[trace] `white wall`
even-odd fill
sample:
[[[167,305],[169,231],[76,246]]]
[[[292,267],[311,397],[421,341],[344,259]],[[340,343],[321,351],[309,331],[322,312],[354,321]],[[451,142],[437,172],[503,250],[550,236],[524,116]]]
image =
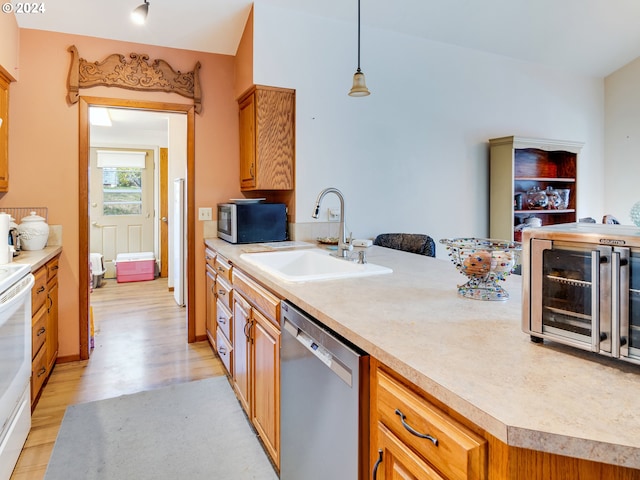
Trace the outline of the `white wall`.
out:
[[[623,224],[633,224],[629,214],[631,208],[635,203],[640,201],[640,57],[629,64],[610,75],[605,80],[605,153],[606,163],[604,176],[605,186],[605,196],[604,203],[606,212],[615,216]]]
[[[436,239],[453,236],[484,236],[488,234],[488,138],[512,135],[560,139],[586,142],[579,163],[578,216],[600,217],[603,211],[602,179],[604,94],[604,79],[581,76],[511,59],[367,27],[363,10],[361,66],[373,95],[354,99],[347,95],[357,63],[357,24],[310,16],[257,3],[255,7],[254,48],[254,83],[296,88],[296,222],[309,222],[317,192],[330,185],[338,188],[345,194],[348,225],[357,238],[373,237],[378,233],[395,231],[428,233]],[[327,207],[338,204],[327,197]]]

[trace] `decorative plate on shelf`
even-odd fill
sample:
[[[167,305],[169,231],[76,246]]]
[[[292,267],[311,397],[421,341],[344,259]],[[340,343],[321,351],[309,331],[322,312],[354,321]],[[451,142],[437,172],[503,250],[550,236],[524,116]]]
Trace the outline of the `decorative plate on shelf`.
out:
[[[235,199],[230,199],[231,204],[232,203],[241,204],[247,204],[258,203],[263,201],[267,199],[265,198],[237,198]]]
[[[336,237],[319,237],[316,239],[318,243],[322,244],[333,245],[337,245],[338,243],[338,238]]]

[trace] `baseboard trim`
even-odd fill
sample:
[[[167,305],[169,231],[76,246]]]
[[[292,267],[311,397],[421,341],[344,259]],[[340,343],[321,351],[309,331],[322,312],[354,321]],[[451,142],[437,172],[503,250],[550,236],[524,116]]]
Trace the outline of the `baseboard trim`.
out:
[[[68,363],[77,361],[81,360],[79,354],[75,354],[77,355],[59,356],[56,359],[56,364]]]

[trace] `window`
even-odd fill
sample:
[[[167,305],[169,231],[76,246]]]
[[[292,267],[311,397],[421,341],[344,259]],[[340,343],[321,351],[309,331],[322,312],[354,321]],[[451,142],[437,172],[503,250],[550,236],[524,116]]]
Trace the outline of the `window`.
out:
[[[129,167],[103,167],[103,215],[107,216],[126,215],[142,215],[142,169]]]

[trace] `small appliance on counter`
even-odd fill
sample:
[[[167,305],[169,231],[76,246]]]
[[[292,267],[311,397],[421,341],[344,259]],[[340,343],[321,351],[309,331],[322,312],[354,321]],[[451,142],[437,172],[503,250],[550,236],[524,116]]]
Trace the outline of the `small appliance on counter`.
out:
[[[285,204],[279,203],[263,203],[263,199],[231,199],[229,203],[217,204],[217,231],[218,237],[231,243],[238,244],[272,242],[287,240],[287,209]]]
[[[536,342],[553,341],[640,365],[640,227],[578,223],[560,224],[525,230],[523,234],[523,310],[522,329]]]

